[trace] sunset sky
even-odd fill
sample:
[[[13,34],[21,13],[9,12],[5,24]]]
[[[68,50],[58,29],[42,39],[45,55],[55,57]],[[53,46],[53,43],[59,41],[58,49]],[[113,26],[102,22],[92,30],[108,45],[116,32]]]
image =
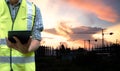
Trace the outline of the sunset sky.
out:
[[[91,40],[91,46],[96,45],[101,45],[101,29],[105,29],[104,32],[106,34],[104,37],[106,42],[113,42],[115,43],[117,39],[117,43],[119,43],[120,41],[120,4],[120,0],[29,0],[32,1],[34,3],[40,8],[43,20],[44,28],[44,32],[43,30],[42,35],[43,39],[41,43],[43,45],[51,46],[55,47],[55,48],[61,44],[63,44],[71,48],[84,47],[84,40]],[[111,32],[115,33],[112,35],[107,35]],[[95,39],[99,39],[98,42],[94,42]],[[87,47],[88,43],[86,43],[86,45]]]

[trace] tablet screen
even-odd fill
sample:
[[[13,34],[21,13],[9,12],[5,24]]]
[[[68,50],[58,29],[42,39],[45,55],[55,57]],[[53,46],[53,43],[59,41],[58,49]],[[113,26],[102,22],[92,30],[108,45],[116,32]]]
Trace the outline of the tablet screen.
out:
[[[27,43],[31,35],[31,31],[8,31],[8,41],[9,39],[12,43],[16,43],[15,39],[13,38],[14,36],[18,38],[22,44],[23,44]]]

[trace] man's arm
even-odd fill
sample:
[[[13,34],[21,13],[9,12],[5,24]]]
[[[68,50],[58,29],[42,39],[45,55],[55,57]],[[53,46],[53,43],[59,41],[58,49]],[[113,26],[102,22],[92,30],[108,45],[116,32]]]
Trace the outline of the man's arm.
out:
[[[36,14],[34,26],[33,25],[33,29],[32,32],[33,30],[32,35],[32,40],[30,46],[28,50],[30,51],[28,52],[35,51],[40,45],[41,37],[41,33],[43,30],[43,23],[41,13],[39,8],[37,6],[36,8]]]

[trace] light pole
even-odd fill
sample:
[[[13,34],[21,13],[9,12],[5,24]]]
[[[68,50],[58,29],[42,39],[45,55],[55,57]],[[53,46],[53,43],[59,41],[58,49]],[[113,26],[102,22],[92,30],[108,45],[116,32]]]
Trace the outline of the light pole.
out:
[[[88,40],[89,44],[89,49],[88,49],[90,52],[90,40]]]
[[[104,33],[104,29],[102,29],[102,47],[104,47],[104,35],[107,34],[112,35],[114,33],[112,32],[108,33]]]
[[[104,47],[104,29],[102,29],[102,47]]]
[[[93,40],[88,40],[89,44],[89,51],[91,50],[90,43],[91,45],[91,41],[93,41],[97,42],[97,39]]]
[[[87,40],[84,40],[84,50],[85,48],[87,51],[86,42],[87,41],[89,42],[90,45],[90,42],[91,41]],[[89,44],[89,49],[90,47],[90,46]]]
[[[97,42],[97,39],[94,40],[84,40],[84,49],[86,49],[85,42],[88,41],[89,44],[88,47],[89,45],[88,49],[90,51],[91,46],[90,48],[91,41],[93,41]]]
[[[84,49],[86,49],[86,44],[85,46],[86,40],[84,40]]]

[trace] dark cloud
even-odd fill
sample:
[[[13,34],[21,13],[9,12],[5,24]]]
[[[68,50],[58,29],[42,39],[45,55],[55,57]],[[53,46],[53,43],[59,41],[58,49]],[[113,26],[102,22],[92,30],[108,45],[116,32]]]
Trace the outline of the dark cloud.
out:
[[[80,26],[82,27],[73,28],[73,31],[74,33],[70,35],[72,39],[76,40],[79,39],[88,40],[89,39],[93,39],[92,36],[92,35],[101,30],[101,28],[92,27]]]
[[[73,33],[71,34],[67,34],[70,36],[70,40],[80,40],[78,39],[82,40],[93,39],[92,36],[94,34],[102,30],[100,29],[102,28],[92,27],[80,26],[82,27],[72,28],[71,29]],[[56,31],[55,29],[45,29],[44,31],[52,34],[59,35]],[[61,34],[61,36],[62,36],[62,35]]]

